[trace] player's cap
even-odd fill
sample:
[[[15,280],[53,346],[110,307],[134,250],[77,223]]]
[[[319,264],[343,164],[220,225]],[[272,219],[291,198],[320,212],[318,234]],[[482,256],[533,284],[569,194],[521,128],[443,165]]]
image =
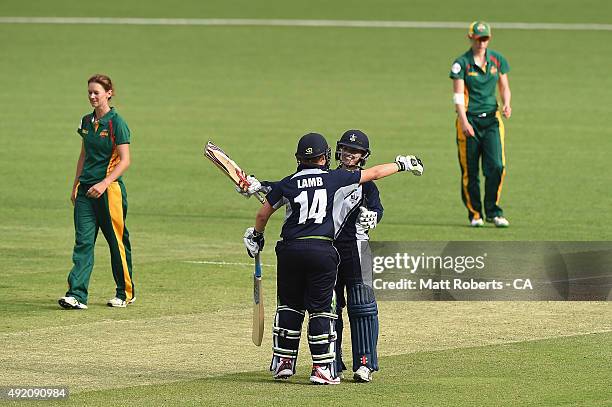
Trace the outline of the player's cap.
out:
[[[342,146],[356,149],[364,151],[368,154],[370,153],[368,136],[363,132],[359,130],[347,130],[341,137],[337,144],[337,150],[339,150]]]
[[[468,37],[475,39],[483,37],[491,37],[491,29],[489,24],[485,22],[481,21],[475,21],[470,24],[468,31]]]
[[[308,159],[315,158],[322,155],[327,154],[330,150],[328,144],[326,140],[321,134],[315,133],[308,133],[300,138],[295,155],[298,159]]]

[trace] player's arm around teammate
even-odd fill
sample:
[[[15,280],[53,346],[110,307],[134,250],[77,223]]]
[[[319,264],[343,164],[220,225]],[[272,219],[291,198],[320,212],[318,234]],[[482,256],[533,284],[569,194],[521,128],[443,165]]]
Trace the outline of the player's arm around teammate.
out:
[[[134,301],[134,286],[132,276],[131,248],[128,231],[125,225],[127,210],[127,193],[121,176],[130,165],[130,132],[125,120],[108,104],[114,93],[113,83],[107,75],[95,75],[88,79],[88,100],[95,111],[84,116],[77,131],[82,138],[81,150],[77,164],[76,176],[71,195],[71,200],[74,206],[75,240],[73,255],[73,267],[68,277],[68,292],[57,301],[65,309],[87,309],[88,285],[94,262],[94,247],[98,231],[101,229],[108,243],[111,255],[111,267],[116,286],[115,296],[108,301],[107,305],[114,307],[125,307]]]
[[[363,184],[367,182],[384,178],[399,172],[409,171],[417,176],[422,176],[424,168],[422,162],[417,156],[397,156],[394,163],[383,164],[361,171],[359,177],[358,184]],[[268,221],[277,208],[273,208],[267,200],[257,214],[254,229],[255,233],[263,234]]]
[[[483,207],[481,198],[479,174],[481,159],[485,182],[484,213],[488,222],[494,223],[496,227],[508,227],[509,223],[503,214],[503,210],[499,205],[506,170],[504,142],[505,132],[503,123],[496,97],[496,87],[499,88],[502,103],[501,112],[506,119],[511,116],[511,95],[508,78],[509,64],[502,54],[488,48],[491,37],[491,29],[487,23],[476,21],[469,26],[468,35],[471,45],[470,49],[454,61],[451,67],[450,77],[453,81],[453,100],[457,114],[456,124],[456,135],[461,175],[461,197],[468,211],[470,226],[477,227],[483,226]]]

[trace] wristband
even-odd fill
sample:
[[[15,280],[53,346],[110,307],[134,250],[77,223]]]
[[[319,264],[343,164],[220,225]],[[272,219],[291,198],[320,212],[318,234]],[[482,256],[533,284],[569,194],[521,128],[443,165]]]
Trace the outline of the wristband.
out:
[[[461,93],[454,93],[453,96],[453,100],[454,104],[458,105],[462,105],[465,106],[465,95]]]

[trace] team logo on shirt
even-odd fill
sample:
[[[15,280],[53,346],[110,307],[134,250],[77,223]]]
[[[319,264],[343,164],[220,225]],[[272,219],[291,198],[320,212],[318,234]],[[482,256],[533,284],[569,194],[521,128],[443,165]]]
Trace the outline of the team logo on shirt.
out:
[[[477,72],[470,72],[469,71],[468,76],[479,76],[479,73]]]
[[[102,130],[100,133],[100,137],[104,137],[103,138],[108,136],[108,130]]]
[[[498,71],[496,66],[494,64],[490,69],[490,73],[493,75],[495,75]]]

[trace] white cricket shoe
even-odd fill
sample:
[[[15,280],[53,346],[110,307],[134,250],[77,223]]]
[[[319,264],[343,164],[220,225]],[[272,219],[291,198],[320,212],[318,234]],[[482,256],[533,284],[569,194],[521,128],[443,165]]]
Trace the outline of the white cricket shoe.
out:
[[[509,222],[505,217],[501,216],[498,216],[491,219],[487,219],[488,222],[494,223],[495,226],[499,228],[504,228],[509,227]]]
[[[331,370],[329,365],[318,365],[314,364],[312,370],[310,378],[310,382],[314,384],[326,384],[335,385],[340,384],[340,376],[333,377]]]
[[[67,296],[59,298],[58,303],[62,308],[67,309],[88,309],[87,305],[80,302],[74,297],[70,296]]]
[[[295,359],[287,358],[279,358],[275,367],[273,371],[273,378],[276,380],[283,380],[288,378],[294,375],[294,367]]]
[[[129,301],[125,302],[127,301],[121,299],[117,297],[115,297],[109,300],[108,299],[107,305],[111,307],[114,307],[125,308],[130,304],[134,303],[134,302],[136,298],[134,297]]]
[[[483,222],[482,218],[474,219],[476,218],[472,219],[470,223],[471,227],[480,227],[484,226],[484,222]]]
[[[372,370],[371,370],[366,366],[360,366],[354,373],[353,377],[356,383],[357,382],[361,382],[366,383],[371,381],[372,379]]]

